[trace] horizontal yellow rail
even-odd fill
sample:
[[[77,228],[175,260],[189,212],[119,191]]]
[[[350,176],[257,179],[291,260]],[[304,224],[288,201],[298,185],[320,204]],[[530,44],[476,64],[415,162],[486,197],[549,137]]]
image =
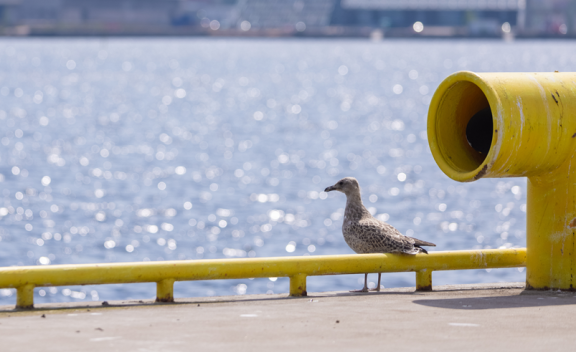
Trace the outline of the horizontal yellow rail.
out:
[[[431,277],[432,271],[522,267],[526,266],[526,248],[520,249],[504,249],[436,252],[411,256],[399,254],[375,254],[261,258],[245,259],[199,260],[69,265],[6,267],[0,269],[0,288],[17,288],[17,308],[33,308],[33,287],[80,285],[111,284],[157,282],[157,301],[166,302],[173,302],[173,285],[175,281],[280,277],[290,277],[290,296],[306,296],[306,276],[416,271],[416,286],[418,290],[430,290],[432,284]]]

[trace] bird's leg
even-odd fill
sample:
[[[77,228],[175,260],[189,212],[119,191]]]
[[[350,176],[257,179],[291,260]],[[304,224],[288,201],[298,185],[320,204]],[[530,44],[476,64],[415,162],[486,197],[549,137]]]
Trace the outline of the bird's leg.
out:
[[[354,290],[349,292],[367,292],[369,291],[367,285],[367,279],[368,273],[365,273],[365,275],[364,286],[362,290]]]
[[[380,292],[381,277],[381,273],[378,273],[378,283],[376,288],[372,289],[371,290],[371,291],[375,291]]]

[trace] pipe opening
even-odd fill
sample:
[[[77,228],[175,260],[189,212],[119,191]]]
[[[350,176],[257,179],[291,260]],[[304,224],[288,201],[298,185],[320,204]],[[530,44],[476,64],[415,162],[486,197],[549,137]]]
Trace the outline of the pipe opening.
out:
[[[466,129],[466,137],[469,144],[473,149],[485,156],[488,154],[492,143],[493,127],[492,113],[490,108],[486,108],[474,114],[468,122]]]
[[[482,165],[490,150],[493,136],[493,123],[490,105],[486,96],[477,85],[469,81],[462,80],[455,83],[442,92],[442,98],[434,113],[436,140],[438,150],[442,158],[449,168],[458,173],[468,173],[476,170]]]

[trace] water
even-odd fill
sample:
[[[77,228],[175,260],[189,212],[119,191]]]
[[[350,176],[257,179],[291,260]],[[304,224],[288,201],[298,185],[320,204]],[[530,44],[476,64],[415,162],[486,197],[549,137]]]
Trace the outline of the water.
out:
[[[549,41],[385,41],[378,43],[360,40],[103,39],[0,39],[0,174],[0,266],[285,256],[351,254],[340,233],[345,196],[335,192],[326,195],[322,190],[344,176],[358,177],[367,208],[406,234],[438,244],[437,250],[525,247],[525,179],[494,179],[462,184],[450,180],[436,167],[426,140],[426,114],[431,95],[442,79],[454,71],[569,71],[576,60],[576,52],[571,42]],[[155,284],[36,288],[36,302],[149,298],[155,296]],[[175,285],[176,297],[288,292],[288,278],[270,279],[182,282]],[[517,269],[435,272],[434,284],[523,281],[525,273]],[[346,290],[361,287],[363,274],[308,278],[309,291]],[[414,286],[414,273],[384,274],[385,287]],[[14,290],[0,290],[0,304],[14,304]]]

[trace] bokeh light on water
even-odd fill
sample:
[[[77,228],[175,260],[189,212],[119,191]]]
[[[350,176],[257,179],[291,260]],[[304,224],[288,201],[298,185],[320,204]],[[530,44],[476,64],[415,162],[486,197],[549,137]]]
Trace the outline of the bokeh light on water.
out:
[[[342,177],[355,176],[361,183],[365,205],[380,219],[390,222],[405,234],[437,243],[436,250],[525,247],[525,179],[482,180],[469,184],[456,183],[442,174],[431,157],[426,138],[426,113],[432,93],[443,78],[456,70],[491,71],[568,71],[576,62],[576,52],[568,42],[428,41],[389,41],[379,42],[336,40],[73,39],[0,40],[0,182],[0,266],[314,255],[352,253],[343,240],[340,229],[346,196],[321,191]],[[155,294],[155,284],[36,288],[37,302],[150,298]],[[176,297],[288,292],[288,278],[187,282],[176,283]],[[524,281],[524,273],[519,269],[434,273],[434,284],[510,281]],[[308,278],[309,291],[348,290],[360,287],[363,275]],[[414,273],[383,275],[385,287],[414,286]],[[14,290],[0,290],[0,304],[14,304]]]

